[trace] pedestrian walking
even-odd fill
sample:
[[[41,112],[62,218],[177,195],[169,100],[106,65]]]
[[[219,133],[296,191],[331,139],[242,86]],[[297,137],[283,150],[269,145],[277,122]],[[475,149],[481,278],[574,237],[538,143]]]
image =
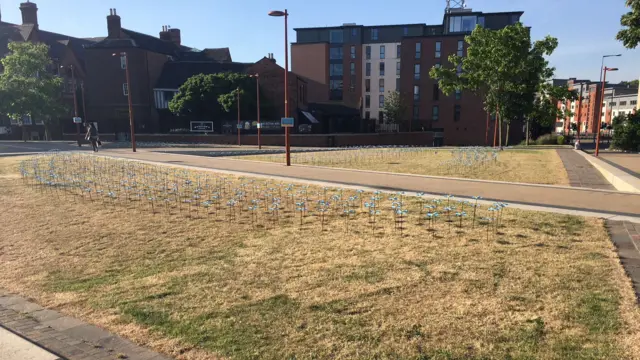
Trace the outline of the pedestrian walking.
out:
[[[94,152],[98,152],[98,133],[96,128],[94,124],[89,122],[86,126],[87,131],[86,134],[85,138],[90,141]]]

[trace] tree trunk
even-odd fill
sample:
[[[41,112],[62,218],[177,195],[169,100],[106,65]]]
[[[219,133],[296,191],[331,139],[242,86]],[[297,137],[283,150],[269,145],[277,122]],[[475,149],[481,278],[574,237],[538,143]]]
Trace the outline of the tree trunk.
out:
[[[498,125],[499,137],[498,135],[499,143],[499,148],[502,148],[502,119],[501,117],[498,121]]]
[[[44,140],[47,141],[51,141],[49,127],[49,126],[46,121],[44,124]]]
[[[526,146],[529,146],[530,131],[529,126],[530,126],[530,122],[528,119],[526,122],[526,143],[525,141]]]
[[[507,122],[506,127],[505,144],[505,146],[508,146],[509,142],[510,123],[510,122],[511,121]]]

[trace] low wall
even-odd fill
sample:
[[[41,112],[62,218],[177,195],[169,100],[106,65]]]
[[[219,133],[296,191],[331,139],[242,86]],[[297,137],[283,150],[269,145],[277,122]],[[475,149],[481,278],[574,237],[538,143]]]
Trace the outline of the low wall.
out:
[[[433,146],[433,132],[412,132],[410,133],[378,133],[356,134],[290,134],[290,145],[296,147],[331,147],[393,145]],[[179,134],[137,134],[135,139],[139,142],[193,143],[201,143],[237,145],[237,135],[230,134],[226,135],[201,135]],[[267,146],[284,146],[284,135],[280,134],[276,135],[269,134],[261,136],[261,144]],[[258,141],[257,135],[241,135],[241,141],[242,145],[257,145]],[[115,134],[100,134],[101,140],[109,142],[115,140]],[[77,141],[77,134],[64,134],[64,140]]]

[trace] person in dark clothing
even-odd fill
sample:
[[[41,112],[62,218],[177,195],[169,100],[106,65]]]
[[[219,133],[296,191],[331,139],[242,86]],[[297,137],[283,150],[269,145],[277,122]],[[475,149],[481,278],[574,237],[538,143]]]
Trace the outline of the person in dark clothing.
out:
[[[96,128],[94,124],[89,122],[86,126],[87,130],[85,138],[90,141],[94,152],[98,152],[98,133]]]

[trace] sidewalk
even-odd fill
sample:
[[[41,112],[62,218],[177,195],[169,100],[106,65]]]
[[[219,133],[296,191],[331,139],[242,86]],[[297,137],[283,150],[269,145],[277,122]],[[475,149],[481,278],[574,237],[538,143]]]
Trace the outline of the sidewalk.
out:
[[[184,166],[278,178],[284,181],[311,181],[331,183],[337,186],[343,185],[358,186],[395,191],[422,192],[437,195],[450,194],[459,197],[481,196],[485,199],[527,205],[535,205],[581,211],[590,211],[610,214],[636,217],[640,216],[640,194],[626,193],[611,191],[541,185],[536,185],[423,176],[307,166],[295,166],[287,167],[281,164],[230,159],[159,153],[140,150],[136,153],[126,150],[100,152],[100,155],[117,157],[171,165]]]
[[[606,180],[606,178],[583,157],[578,154],[572,149],[568,150],[555,150],[561,159],[567,172],[571,186],[597,189],[612,190],[616,190],[614,186]]]
[[[0,360],[54,360],[58,359],[79,360],[114,360],[118,359],[141,360],[168,360],[169,358],[136,345],[97,327],[85,323],[81,321],[44,308],[21,297],[6,292],[0,288]],[[19,357],[5,357],[10,355],[19,355]]]
[[[632,281],[637,301],[640,302],[640,224],[633,224],[628,222],[616,221],[607,221],[606,226],[611,238],[617,249],[621,264]]]

